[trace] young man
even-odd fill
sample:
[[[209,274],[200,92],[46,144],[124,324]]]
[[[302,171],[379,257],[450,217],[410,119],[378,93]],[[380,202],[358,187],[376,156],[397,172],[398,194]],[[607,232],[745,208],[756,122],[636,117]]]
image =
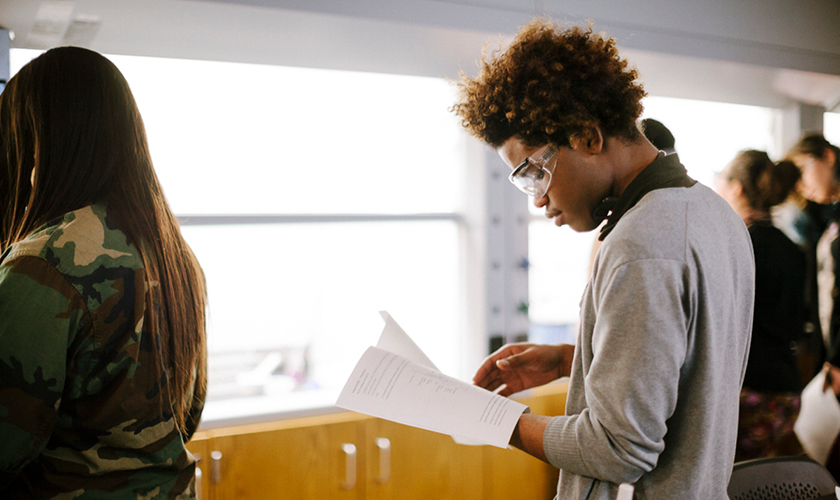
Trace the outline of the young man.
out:
[[[527,413],[521,417],[510,443],[560,468],[558,498],[615,499],[619,483],[635,483],[636,498],[724,499],[734,457],[740,390],[749,350],[754,290],[753,252],[746,227],[725,201],[708,188],[689,178],[676,155],[663,155],[642,136],[635,124],[645,93],[627,63],[618,56],[614,41],[578,27],[565,30],[539,19],[526,26],[504,52],[484,61],[478,78],[462,78],[460,99],[453,109],[469,131],[493,147],[511,168],[511,181],[530,196],[558,226],[567,225],[577,231],[592,231],[606,218],[600,237],[603,241],[582,301],[576,346],[507,345],[486,359],[474,378],[476,384],[491,390],[507,385],[499,394],[507,395],[570,375],[566,415],[553,418]]]

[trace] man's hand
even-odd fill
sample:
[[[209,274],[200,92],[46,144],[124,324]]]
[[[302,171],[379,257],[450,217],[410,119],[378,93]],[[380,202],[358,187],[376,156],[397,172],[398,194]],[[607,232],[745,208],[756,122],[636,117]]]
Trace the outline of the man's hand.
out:
[[[561,377],[569,375],[574,354],[574,346],[565,344],[559,345],[537,345],[525,343],[507,344],[484,360],[473,379],[475,384],[493,392],[504,383],[506,387],[498,393],[503,396],[508,396],[526,389],[546,384]]]

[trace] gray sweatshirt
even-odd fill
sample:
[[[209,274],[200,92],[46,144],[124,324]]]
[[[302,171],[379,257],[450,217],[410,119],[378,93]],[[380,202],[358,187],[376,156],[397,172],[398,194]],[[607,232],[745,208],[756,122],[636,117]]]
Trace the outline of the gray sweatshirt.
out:
[[[619,482],[635,483],[636,499],[725,499],[735,451],[740,391],[749,350],[754,291],[754,269],[752,247],[745,225],[724,200],[700,183],[693,186],[652,190],[622,217],[597,253],[591,278],[582,297],[580,322],[565,414],[550,421],[543,440],[549,462],[561,469],[557,498],[615,500]]]

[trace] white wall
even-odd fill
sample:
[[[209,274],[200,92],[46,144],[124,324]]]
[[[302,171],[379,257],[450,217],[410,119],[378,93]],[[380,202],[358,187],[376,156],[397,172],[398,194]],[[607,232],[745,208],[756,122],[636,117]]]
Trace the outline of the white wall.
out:
[[[460,70],[473,74],[484,43],[503,41],[534,16],[545,13],[555,19],[577,23],[592,19],[596,28],[614,36],[633,63],[639,66],[648,89],[662,95],[780,107],[804,98],[795,91],[807,87],[820,105],[832,110],[840,100],[840,1],[826,0],[458,0],[75,0],[68,24],[75,19],[94,19],[97,28],[88,46],[103,53],[263,63],[456,78]],[[15,47],[27,47],[40,9],[51,0],[6,0],[0,3],[2,25],[16,32]],[[63,43],[61,30],[54,44]]]

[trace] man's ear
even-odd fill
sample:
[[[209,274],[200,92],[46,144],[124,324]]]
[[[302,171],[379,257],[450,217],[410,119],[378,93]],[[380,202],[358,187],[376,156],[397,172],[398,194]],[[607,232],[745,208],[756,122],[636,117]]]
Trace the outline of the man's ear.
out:
[[[604,146],[604,138],[599,128],[595,127],[589,140],[587,144],[588,149],[590,153],[594,154],[598,154],[603,150]]]
[[[582,152],[586,152],[592,154],[597,154],[604,150],[604,139],[599,127],[596,126],[591,128],[582,134],[570,137],[570,144],[572,148]]]

